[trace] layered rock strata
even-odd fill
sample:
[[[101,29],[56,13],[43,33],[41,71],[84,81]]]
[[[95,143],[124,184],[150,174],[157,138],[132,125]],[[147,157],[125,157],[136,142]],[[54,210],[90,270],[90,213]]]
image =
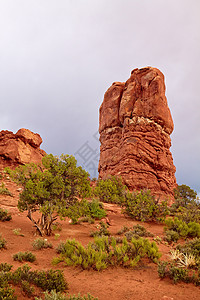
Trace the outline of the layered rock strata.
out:
[[[32,162],[35,163],[41,163],[42,157],[46,154],[44,150],[40,149],[40,146],[42,142],[42,139],[39,134],[34,133],[27,129],[19,129],[16,134],[10,131],[4,130],[0,132],[0,168],[2,169],[7,166],[15,167],[21,164],[24,164]]]
[[[173,191],[176,186],[175,168],[170,150],[171,144],[170,134],[172,133],[174,127],[172,117],[167,102],[165,91],[164,76],[158,69],[150,67],[133,70],[129,79],[124,83],[116,82],[106,91],[103,102],[100,108],[99,125],[100,140],[101,144],[100,150],[99,173],[99,177],[104,179],[111,175],[120,176],[128,187],[132,190],[150,189],[152,193],[161,199],[173,199]]]

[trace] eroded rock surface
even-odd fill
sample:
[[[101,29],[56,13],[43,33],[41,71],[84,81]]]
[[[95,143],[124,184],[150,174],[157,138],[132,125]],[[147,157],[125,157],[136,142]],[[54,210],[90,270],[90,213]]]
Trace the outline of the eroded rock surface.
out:
[[[42,157],[46,154],[45,151],[40,149],[40,146],[42,142],[42,139],[38,133],[34,133],[27,129],[19,129],[16,134],[10,131],[4,130],[0,132],[0,168],[2,169],[7,166],[14,167],[18,166],[20,164],[24,164],[32,162],[35,163],[41,163]]]
[[[173,199],[173,189],[176,187],[175,168],[170,150],[171,144],[170,135],[174,129],[172,117],[166,100],[165,91],[164,76],[157,68],[148,67],[133,70],[129,79],[124,83],[116,82],[106,91],[103,102],[100,108],[100,114],[99,129],[101,146],[100,148],[99,177],[104,179],[110,175],[121,176],[125,184],[132,190],[150,189],[153,194],[163,199]]]

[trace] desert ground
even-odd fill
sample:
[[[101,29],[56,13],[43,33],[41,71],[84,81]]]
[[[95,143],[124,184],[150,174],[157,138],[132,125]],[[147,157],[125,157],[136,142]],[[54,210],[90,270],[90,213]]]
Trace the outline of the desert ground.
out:
[[[51,264],[53,257],[57,256],[56,249],[57,245],[62,241],[74,238],[86,245],[89,241],[93,239],[90,235],[91,231],[96,230],[99,221],[95,221],[95,224],[83,223],[76,225],[71,225],[68,218],[64,221],[59,221],[62,231],[55,231],[53,235],[47,238],[53,245],[53,249],[34,250],[32,244],[37,237],[31,222],[26,216],[26,212],[22,213],[16,208],[19,192],[18,187],[7,180],[6,186],[14,195],[14,197],[0,195],[0,207],[8,209],[12,216],[12,221],[0,222],[0,232],[7,242],[7,249],[0,250],[1,262],[13,264],[13,271],[24,264],[13,260],[12,255],[20,251],[30,251],[36,255],[36,261],[32,263],[27,263],[35,270],[59,269],[63,270],[65,278],[69,286],[68,294],[85,294],[89,293],[101,300],[123,300],[127,299],[148,300],[174,299],[189,300],[195,300],[200,299],[200,288],[191,284],[179,283],[175,285],[170,279],[160,279],[157,272],[157,264],[145,260],[133,269],[118,267],[111,267],[103,271],[83,270],[79,267],[66,267],[61,263],[55,266]],[[110,222],[109,230],[114,236],[124,226],[130,227],[137,224],[141,224],[156,237],[163,237],[163,225],[152,223],[145,223],[133,221],[132,219],[121,214],[121,208],[114,204],[103,204],[107,211]],[[157,245],[162,254],[161,260],[168,259],[169,252],[172,246],[161,243]],[[23,296],[19,287],[14,286],[18,299],[29,299],[24,294]],[[20,228],[22,236],[14,234],[13,229]],[[42,291],[36,290],[37,296],[42,296]],[[59,233],[59,238],[56,238],[55,233]]]

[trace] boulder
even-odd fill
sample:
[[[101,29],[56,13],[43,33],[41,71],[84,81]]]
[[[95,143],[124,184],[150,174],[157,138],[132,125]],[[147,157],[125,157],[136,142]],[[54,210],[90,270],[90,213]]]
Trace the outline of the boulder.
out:
[[[44,150],[40,149],[40,146],[42,142],[42,139],[39,134],[34,133],[27,129],[19,129],[16,134],[10,131],[4,130],[0,132],[0,168],[3,168],[7,166],[11,167],[15,167],[21,164],[24,164],[32,162],[35,163],[40,163],[44,155],[46,154]]]

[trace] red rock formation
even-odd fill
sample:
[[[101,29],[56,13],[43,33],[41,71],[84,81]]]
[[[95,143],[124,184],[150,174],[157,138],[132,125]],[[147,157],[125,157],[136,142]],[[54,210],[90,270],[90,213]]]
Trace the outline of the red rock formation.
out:
[[[100,108],[100,118],[99,129],[101,146],[100,148],[99,177],[104,179],[110,175],[121,176],[125,184],[132,190],[150,189],[152,193],[161,199],[167,198],[173,200],[173,189],[176,187],[175,168],[170,150],[171,142],[170,135],[173,130],[173,122],[165,94],[164,76],[158,69],[150,67],[133,70],[129,79],[124,83],[116,82],[109,88],[105,94],[103,102]]]
[[[25,164],[30,162],[37,163],[41,162],[42,157],[46,154],[45,151],[40,149],[40,144],[42,143],[42,139],[39,134],[34,133],[27,129],[19,129],[16,134],[10,131],[4,130],[0,132],[0,167],[3,168],[7,166],[14,167],[18,166],[20,164]]]

